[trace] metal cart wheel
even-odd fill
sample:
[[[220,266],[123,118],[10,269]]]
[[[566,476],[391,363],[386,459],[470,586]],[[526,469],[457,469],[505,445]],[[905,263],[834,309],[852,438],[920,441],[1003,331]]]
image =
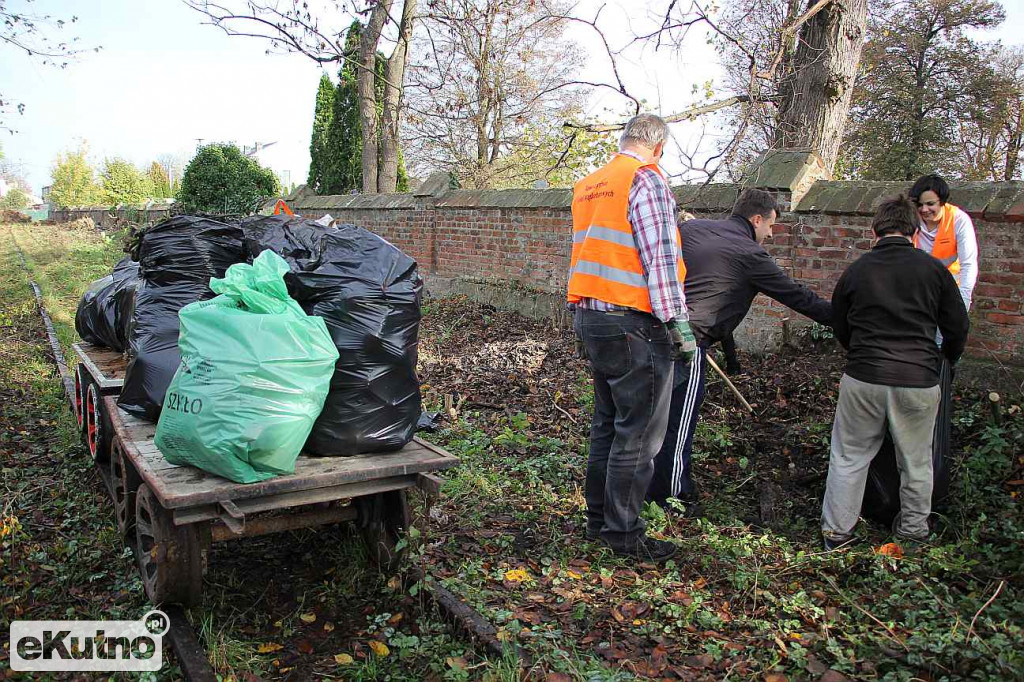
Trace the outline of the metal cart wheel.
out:
[[[84,436],[86,428],[85,408],[86,386],[87,381],[84,375],[86,370],[80,362],[75,368],[74,381],[74,413],[78,427]]]
[[[404,489],[355,498],[353,502],[357,511],[357,523],[369,550],[369,559],[383,571],[391,572],[398,568],[403,552],[397,549],[397,543],[410,523],[410,517],[406,493]]]
[[[109,461],[110,449],[112,437],[112,426],[103,406],[103,400],[97,385],[90,380],[86,391],[85,410],[86,434],[86,441],[90,454],[95,462],[102,463]]]
[[[135,518],[136,495],[142,481],[134,466],[127,458],[119,439],[112,443],[110,462],[111,488],[115,510],[117,528],[125,538],[134,530]]]
[[[135,507],[136,555],[139,571],[148,597],[154,605],[174,603],[190,606],[199,604],[202,588],[202,556],[199,530],[195,524],[175,526],[171,514],[164,509],[146,484],[142,484],[137,490]]]

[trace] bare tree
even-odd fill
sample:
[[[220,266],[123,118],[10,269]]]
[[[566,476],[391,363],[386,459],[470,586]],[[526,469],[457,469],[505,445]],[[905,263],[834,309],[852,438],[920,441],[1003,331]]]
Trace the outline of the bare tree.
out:
[[[407,143],[410,160],[421,169],[444,169],[455,173],[465,187],[487,187],[514,185],[534,180],[551,154],[552,136],[561,140],[560,122],[580,109],[583,96],[580,87],[572,84],[583,59],[577,47],[565,38],[564,7],[555,1],[525,3],[520,0],[434,0],[421,19],[422,32],[415,50],[419,58],[410,66]]]
[[[269,41],[270,49],[299,53],[320,64],[351,61],[345,49],[345,37],[353,17],[367,15],[361,35],[356,67],[363,141],[363,188],[366,193],[394,192],[397,187],[400,113],[402,105],[406,65],[418,0],[401,0],[401,10],[396,17],[394,0],[366,0],[366,8],[359,7],[355,0],[328,0],[318,3],[307,0],[225,0],[221,2],[206,0],[182,0],[189,6],[206,16],[211,24],[223,29],[228,35],[253,37]],[[391,54],[386,57],[383,78],[377,72],[377,54],[383,44],[392,44]],[[383,93],[378,103],[375,84],[383,79]]]
[[[710,178],[723,169],[732,173],[754,154],[768,148],[797,148],[817,151],[831,171],[837,155],[865,33],[867,0],[729,0],[720,11],[703,0],[682,3],[677,0],[665,0],[653,29],[635,35],[634,42],[684,52],[696,29],[708,32],[719,49],[726,72],[724,93],[690,109],[665,117],[669,120],[690,120],[713,113],[730,133],[716,136],[714,149],[681,149],[684,158],[691,159],[690,170]],[[602,126],[606,131],[620,127],[622,123]],[[596,126],[581,126],[592,131]]]
[[[969,180],[1013,180],[1018,174],[1024,134],[1024,48],[1008,48],[997,44],[979,50],[977,62],[970,71],[970,78],[963,83],[957,101],[957,115],[952,117],[951,133],[952,149],[960,158],[958,172]]]

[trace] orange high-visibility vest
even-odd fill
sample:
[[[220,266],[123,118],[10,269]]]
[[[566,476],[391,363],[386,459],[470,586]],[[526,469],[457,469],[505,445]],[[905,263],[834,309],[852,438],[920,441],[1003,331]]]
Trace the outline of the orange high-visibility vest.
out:
[[[574,188],[572,208],[573,224],[573,242],[567,300],[574,304],[582,298],[590,298],[650,313],[652,309],[647,280],[644,273],[632,226],[628,219],[629,197],[635,175],[641,167],[652,168],[661,175],[655,164],[646,165],[626,154],[618,154],[609,163],[577,183]],[[686,270],[680,255],[677,271],[680,284],[684,282]],[[676,245],[680,247],[678,230],[672,230]]]
[[[957,207],[946,202],[943,207],[938,228],[935,235],[931,255],[942,262],[959,282],[960,265],[958,258],[957,242],[954,223]],[[918,237],[915,233],[913,245],[918,246]]]

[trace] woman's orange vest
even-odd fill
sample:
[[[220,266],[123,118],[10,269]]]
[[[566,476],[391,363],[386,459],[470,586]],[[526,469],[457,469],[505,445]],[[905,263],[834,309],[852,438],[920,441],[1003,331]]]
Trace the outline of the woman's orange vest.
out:
[[[943,263],[959,282],[960,265],[958,258],[957,243],[954,224],[957,207],[951,204],[947,203],[943,205],[943,210],[934,240],[931,255]],[[914,242],[915,248],[918,244],[918,238],[915,233]]]
[[[572,208],[573,222],[573,242],[567,298],[570,303],[576,303],[582,298],[589,298],[646,312],[652,312],[650,295],[628,214],[629,195],[635,175],[640,168],[651,168],[662,175],[655,164],[646,165],[630,156],[619,153],[606,165],[577,183],[574,188]],[[685,278],[686,269],[681,256],[678,261],[678,277],[681,285]],[[676,243],[680,247],[678,230],[673,230]]]

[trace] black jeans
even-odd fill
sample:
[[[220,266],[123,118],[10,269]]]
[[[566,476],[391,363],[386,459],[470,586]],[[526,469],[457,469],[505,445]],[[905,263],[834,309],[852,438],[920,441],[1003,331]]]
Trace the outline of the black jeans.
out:
[[[591,366],[594,386],[594,411],[590,435],[590,449],[585,486],[588,531],[598,532],[614,548],[628,548],[644,531],[644,523],[639,515],[653,472],[653,458],[661,447],[667,427],[673,375],[672,347],[667,327],[651,315],[642,313],[605,313],[580,309],[574,315],[574,331],[583,344]]]

